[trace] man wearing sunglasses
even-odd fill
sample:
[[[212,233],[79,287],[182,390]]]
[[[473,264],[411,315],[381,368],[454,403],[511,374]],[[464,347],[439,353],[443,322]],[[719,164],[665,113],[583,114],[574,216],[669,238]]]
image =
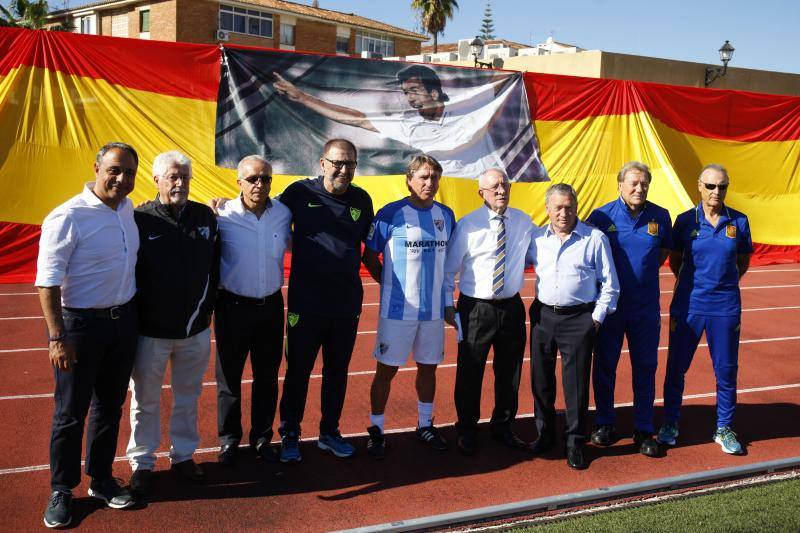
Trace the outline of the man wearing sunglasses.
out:
[[[249,352],[253,376],[249,439],[251,447],[265,461],[278,461],[278,451],[270,445],[273,433],[272,428],[278,397],[278,372],[282,356],[284,308],[282,289],[284,278],[284,253],[290,241],[291,214],[285,205],[269,197],[272,178],[272,167],[262,156],[253,155],[242,158],[237,167],[240,196],[219,208],[218,217],[221,247],[220,270],[220,288],[216,307],[215,334],[217,346],[216,374],[218,406],[218,431],[221,447],[218,459],[223,465],[232,466],[237,459],[239,443],[243,435],[241,419],[241,381],[245,362]]]
[[[294,182],[279,196],[280,200],[291,212],[294,228],[290,279],[288,292],[287,339],[286,355],[287,369],[280,405],[282,446],[280,460],[285,463],[301,461],[299,442],[310,377],[320,348],[323,356],[320,433],[318,447],[340,457],[350,457],[355,451],[352,445],[343,439],[339,431],[339,421],[345,397],[349,364],[356,338],[363,294],[360,276],[361,244],[365,241],[373,219],[372,199],[364,190],[351,184],[357,164],[357,149],[351,142],[343,139],[332,139],[325,144],[320,162],[320,176]]]
[[[703,167],[698,183],[701,200],[696,207],[678,216],[673,229],[673,250],[670,255],[670,268],[678,278],[670,310],[670,339],[664,388],[665,422],[657,436],[658,442],[671,446],[676,444],[685,377],[701,337],[705,330],[717,384],[717,424],[713,438],[725,453],[743,455],[745,451],[731,428],[736,402],[736,388],[741,317],[741,302],[739,281],[747,270],[753,249],[748,219],[745,215],[725,205],[724,201],[729,183],[729,177],[725,168],[715,163]]]

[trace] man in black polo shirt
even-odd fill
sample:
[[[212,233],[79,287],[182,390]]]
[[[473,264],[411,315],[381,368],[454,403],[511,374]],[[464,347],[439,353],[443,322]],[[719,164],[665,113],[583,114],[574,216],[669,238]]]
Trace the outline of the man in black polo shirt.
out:
[[[354,447],[342,438],[338,427],[345,396],[349,363],[355,341],[363,294],[359,272],[361,257],[361,243],[365,241],[373,216],[372,200],[365,191],[351,184],[357,162],[357,150],[351,142],[341,139],[334,139],[325,144],[320,164],[322,175],[293,183],[280,196],[280,201],[290,209],[294,223],[291,267],[288,294],[287,337],[287,369],[280,406],[282,443],[281,462],[300,461],[299,439],[310,377],[318,352],[322,346],[324,366],[323,372],[319,447],[339,457],[348,457],[354,453]]]
[[[218,276],[217,223],[213,213],[207,206],[187,200],[192,173],[191,161],[179,151],[160,153],[154,160],[153,173],[158,192],[156,198],[136,210],[134,215],[139,231],[140,244],[136,272],[139,308],[139,338],[131,381],[132,397],[130,411],[131,433],[127,454],[132,469],[131,488],[140,495],[148,491],[161,436],[160,407],[161,392],[166,366],[170,363],[173,404],[170,422],[170,458],[173,470],[186,481],[197,483],[203,480],[203,470],[191,459],[200,440],[197,425],[197,401],[202,389],[202,380],[210,355],[210,319],[214,305]]]

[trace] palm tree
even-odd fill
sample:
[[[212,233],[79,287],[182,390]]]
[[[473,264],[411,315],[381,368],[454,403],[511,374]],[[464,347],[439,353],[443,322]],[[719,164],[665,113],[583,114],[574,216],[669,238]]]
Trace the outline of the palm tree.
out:
[[[10,0],[8,10],[0,5],[0,12],[4,18],[4,25],[33,29],[42,29],[46,23],[46,19],[49,9],[47,0]]]
[[[411,5],[412,9],[417,10],[421,25],[424,31],[432,35],[433,41],[434,53],[438,52],[438,35],[443,33],[448,19],[452,19],[454,12],[458,7],[457,0],[412,0]]]

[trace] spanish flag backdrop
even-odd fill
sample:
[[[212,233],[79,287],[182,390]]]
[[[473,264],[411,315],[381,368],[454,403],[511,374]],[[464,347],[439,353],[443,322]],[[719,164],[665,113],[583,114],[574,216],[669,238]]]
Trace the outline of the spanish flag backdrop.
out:
[[[50,210],[79,192],[83,183],[93,180],[92,163],[98,147],[111,140],[131,143],[140,153],[140,167],[132,199],[136,204],[157,194],[151,175],[152,159],[162,151],[178,149],[193,160],[192,198],[201,202],[216,196],[236,195],[235,171],[215,165],[215,129],[221,53],[219,47],[0,28],[0,282],[31,282],[34,277],[40,223]],[[524,83],[543,163],[551,180],[571,183],[578,191],[580,217],[617,196],[616,172],[627,161],[637,159],[649,165],[654,173],[649,199],[669,209],[673,217],[698,201],[696,179],[703,164],[714,162],[727,166],[732,180],[726,203],[749,215],[756,248],[755,263],[800,261],[800,225],[796,218],[800,209],[800,98],[733,91],[686,88],[647,83],[525,73]],[[438,197],[460,216],[481,205],[475,180],[448,177],[442,183]],[[515,183],[511,204],[529,213],[537,224],[545,223],[544,195],[548,182]],[[359,176],[355,181],[372,195],[376,208],[407,194],[402,176]],[[272,194],[278,193],[299,176],[275,176]],[[296,157],[316,159],[320,154],[308,153]]]

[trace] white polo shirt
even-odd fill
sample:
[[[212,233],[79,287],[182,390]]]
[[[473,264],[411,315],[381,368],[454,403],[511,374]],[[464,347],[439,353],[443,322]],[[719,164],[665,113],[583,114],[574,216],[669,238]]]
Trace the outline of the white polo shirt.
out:
[[[82,192],[56,208],[45,218],[42,227],[35,285],[39,287],[61,287],[62,306],[76,308],[106,308],[124,304],[136,294],[135,268],[139,242],[138,230],[134,221],[132,202],[126,197],[115,210],[104,204],[93,192],[94,182],[88,182]]]
[[[263,298],[280,290],[284,281],[284,255],[291,239],[291,212],[285,205],[274,199],[260,218],[245,208],[240,197],[225,203],[218,216],[218,223],[221,246],[220,273],[220,287],[229,292],[242,296],[254,298]]]

